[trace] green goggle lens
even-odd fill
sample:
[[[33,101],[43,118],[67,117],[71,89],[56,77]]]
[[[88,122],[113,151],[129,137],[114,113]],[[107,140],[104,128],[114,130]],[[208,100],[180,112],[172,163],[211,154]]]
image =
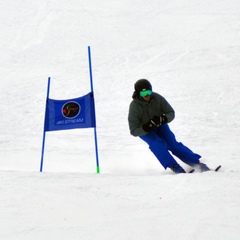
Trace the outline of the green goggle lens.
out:
[[[149,96],[153,93],[152,92],[151,90],[143,90],[145,91],[140,91],[140,96],[143,97]]]

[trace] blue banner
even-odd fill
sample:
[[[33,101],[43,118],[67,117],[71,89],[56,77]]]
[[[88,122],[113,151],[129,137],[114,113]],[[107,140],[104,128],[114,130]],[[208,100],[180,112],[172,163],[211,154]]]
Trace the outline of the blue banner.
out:
[[[93,93],[91,92],[81,97],[72,99],[64,100],[56,100],[48,98],[46,105],[45,126],[44,124],[45,131],[49,131],[64,130],[78,128],[87,128],[96,127],[95,115],[94,98]]]

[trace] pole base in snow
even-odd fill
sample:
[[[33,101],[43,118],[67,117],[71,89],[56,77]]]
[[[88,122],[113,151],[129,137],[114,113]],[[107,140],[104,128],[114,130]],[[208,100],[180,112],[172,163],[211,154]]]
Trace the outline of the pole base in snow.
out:
[[[96,168],[96,173],[99,174],[100,172],[100,167],[98,165]]]

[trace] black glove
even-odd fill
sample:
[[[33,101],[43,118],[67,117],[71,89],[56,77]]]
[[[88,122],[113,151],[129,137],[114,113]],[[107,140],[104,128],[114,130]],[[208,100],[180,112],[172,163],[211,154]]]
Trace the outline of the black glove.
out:
[[[161,114],[161,116],[154,116],[152,119],[142,126],[143,130],[147,132],[148,132],[157,127],[159,127],[159,126],[164,124],[167,123],[168,120],[165,114]]]
[[[160,117],[160,125],[162,125],[168,122],[168,120],[165,114],[161,114]]]
[[[159,126],[155,123],[153,119],[152,119],[146,123],[142,125],[142,129],[146,132],[148,132],[157,127]]]
[[[168,120],[165,114],[161,114],[160,116],[154,116],[151,120],[158,126],[162,125],[166,123],[167,123]]]

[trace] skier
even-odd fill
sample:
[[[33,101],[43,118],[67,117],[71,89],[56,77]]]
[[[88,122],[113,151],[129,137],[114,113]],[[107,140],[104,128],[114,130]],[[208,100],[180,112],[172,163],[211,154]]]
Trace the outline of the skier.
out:
[[[152,85],[147,79],[139,79],[134,86],[135,90],[132,97],[133,99],[130,104],[128,118],[129,127],[131,135],[139,137],[148,144],[150,149],[165,169],[170,168],[175,173],[187,173],[177,162],[170,153],[169,151],[185,163],[193,167],[198,167],[202,172],[210,170],[206,164],[200,162],[201,156],[192,151],[180,142],[176,141],[174,133],[170,129],[168,124],[174,119],[175,115],[174,110],[164,97],[155,92],[152,92]]]

